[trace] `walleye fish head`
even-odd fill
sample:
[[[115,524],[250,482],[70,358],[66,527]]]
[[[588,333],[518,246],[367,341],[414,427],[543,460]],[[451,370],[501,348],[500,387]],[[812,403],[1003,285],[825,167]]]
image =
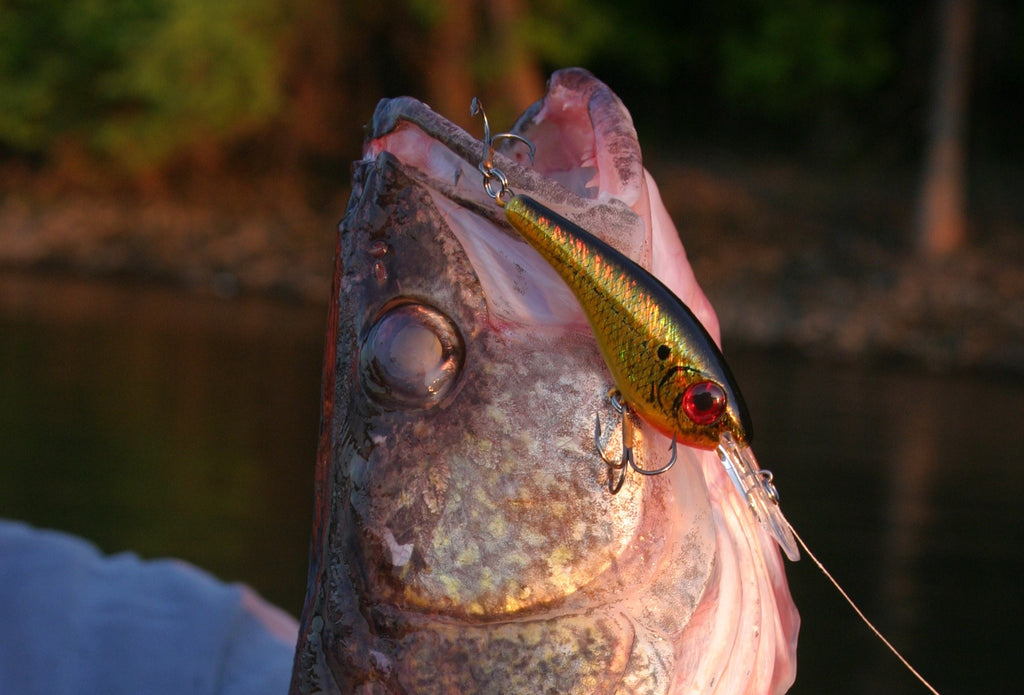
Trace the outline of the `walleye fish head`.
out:
[[[775,547],[755,527],[734,529],[731,483],[715,478],[705,452],[680,448],[678,464],[664,476],[628,479],[619,494],[608,493],[609,470],[594,448],[594,418],[615,419],[606,395],[611,384],[593,336],[575,299],[546,263],[506,225],[501,209],[485,193],[478,168],[484,145],[413,99],[383,100],[374,116],[363,159],[354,168],[352,197],[340,229],[325,361],[324,399],[317,473],[317,504],[308,588],[292,692],[439,693],[671,693],[693,683],[748,683],[750,688],[703,692],[770,692],[791,683],[796,621]],[[717,333],[717,325],[676,240],[661,238],[669,220],[645,171],[629,114],[608,88],[581,70],[555,73],[546,97],[528,110],[514,128],[538,146],[534,166],[512,141],[497,161],[515,192],[531,194],[651,268]],[[668,441],[646,428],[635,442],[639,464],[649,467],[667,453]]]

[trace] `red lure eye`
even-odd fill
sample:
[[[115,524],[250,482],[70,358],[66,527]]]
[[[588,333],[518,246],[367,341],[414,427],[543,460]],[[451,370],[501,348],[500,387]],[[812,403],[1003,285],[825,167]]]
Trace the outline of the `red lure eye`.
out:
[[[692,385],[684,392],[682,406],[683,410],[688,418],[697,425],[710,425],[720,418],[726,409],[727,399],[723,388],[714,382],[704,381]]]

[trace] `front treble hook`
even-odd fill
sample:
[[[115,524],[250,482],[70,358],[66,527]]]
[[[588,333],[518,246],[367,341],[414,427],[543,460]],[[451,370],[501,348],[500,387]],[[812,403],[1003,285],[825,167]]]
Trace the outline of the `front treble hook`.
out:
[[[471,103],[471,116],[482,115],[484,127],[483,150],[482,158],[477,167],[484,177],[484,186],[486,193],[502,207],[514,195],[509,186],[509,182],[505,173],[493,165],[493,158],[495,150],[494,143],[500,139],[516,140],[525,144],[529,149],[530,164],[534,162],[535,148],[534,144],[524,136],[510,132],[497,133],[492,138],[488,119],[479,98],[474,97]],[[497,187],[493,184],[497,181]]]
[[[616,389],[612,389],[608,394],[608,398],[614,410],[620,415],[622,439],[622,450],[618,462],[607,457],[601,444],[601,427],[599,414],[596,415],[595,424],[594,443],[602,460],[606,463],[608,471],[608,489],[611,494],[616,494],[621,488],[624,482],[627,466],[642,475],[651,476],[667,472],[675,463],[677,459],[677,439],[674,434],[670,448],[671,456],[669,461],[659,469],[645,469],[636,464],[633,446],[633,419],[634,414],[631,408],[622,401],[620,392]],[[615,471],[620,471],[617,480],[614,475]]]

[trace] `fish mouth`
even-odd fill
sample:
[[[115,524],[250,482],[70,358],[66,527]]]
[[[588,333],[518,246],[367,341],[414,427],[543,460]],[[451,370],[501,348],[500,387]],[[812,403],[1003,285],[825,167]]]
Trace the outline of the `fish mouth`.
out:
[[[410,175],[431,190],[433,200],[466,253],[481,284],[494,325],[546,331],[589,331],[583,312],[570,290],[538,253],[509,227],[500,208],[486,193],[478,166],[487,152],[482,142],[441,118],[415,99],[401,98],[381,101],[375,113],[363,161],[373,161],[385,153],[396,158]],[[611,90],[582,71],[563,71],[552,78],[547,95],[524,113],[510,130],[535,144],[537,153],[531,164],[526,148],[517,142],[504,143],[496,157],[497,165],[508,178],[512,192],[531,195],[594,233],[647,268],[651,262],[652,233],[637,210],[643,191],[644,174],[636,134],[627,111]]]

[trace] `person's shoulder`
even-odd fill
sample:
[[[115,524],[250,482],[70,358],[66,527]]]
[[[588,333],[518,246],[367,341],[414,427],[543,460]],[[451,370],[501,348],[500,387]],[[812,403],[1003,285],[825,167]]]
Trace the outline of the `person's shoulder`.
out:
[[[224,583],[204,571],[177,559],[143,560],[129,552],[106,556],[90,542],[58,531],[37,529],[20,522],[0,520],[0,692],[135,693],[286,693],[297,629],[295,620],[244,585]]]

